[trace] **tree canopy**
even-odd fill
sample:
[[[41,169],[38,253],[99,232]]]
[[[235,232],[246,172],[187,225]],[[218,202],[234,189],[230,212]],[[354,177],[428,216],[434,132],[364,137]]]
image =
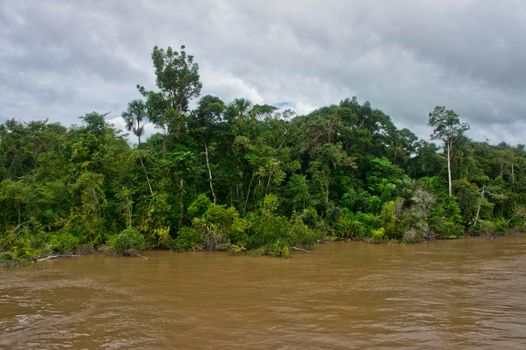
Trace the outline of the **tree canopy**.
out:
[[[283,256],[289,256],[294,248],[307,247],[324,238],[359,239],[375,242],[387,240],[414,242],[424,239],[503,234],[513,229],[524,230],[526,221],[526,154],[524,147],[473,141],[463,134],[468,128],[454,111],[438,106],[429,116],[429,123],[434,129],[432,139],[443,140],[444,147],[419,139],[409,129],[398,129],[387,114],[353,97],[301,116],[269,105],[257,105],[242,97],[229,102],[215,96],[203,96],[191,110],[190,101],[199,97],[201,86],[197,64],[182,46],[180,52],[154,48],[152,56],[158,90],[138,89],[144,99],[131,101],[123,115],[127,129],[140,139],[135,147],[128,143],[124,134],[107,123],[103,114],[92,112],[82,117],[80,125],[66,127],[46,121],[22,122],[9,120],[0,125],[0,250],[3,261],[26,260],[51,254],[69,254],[108,246],[125,255],[147,247],[177,250],[217,249]],[[166,129],[144,140],[144,125],[148,120]]]

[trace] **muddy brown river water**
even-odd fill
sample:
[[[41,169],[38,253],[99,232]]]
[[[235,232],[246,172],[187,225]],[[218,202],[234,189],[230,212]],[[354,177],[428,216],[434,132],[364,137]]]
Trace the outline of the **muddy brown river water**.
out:
[[[222,253],[197,252],[193,253],[147,252],[148,259],[111,257],[100,254],[83,257],[45,261],[29,267],[0,272],[0,348],[13,349],[122,349],[476,349],[526,349],[526,236],[514,236],[496,239],[470,239],[409,245],[338,242],[317,246],[311,254],[298,253],[291,259],[238,256]]]

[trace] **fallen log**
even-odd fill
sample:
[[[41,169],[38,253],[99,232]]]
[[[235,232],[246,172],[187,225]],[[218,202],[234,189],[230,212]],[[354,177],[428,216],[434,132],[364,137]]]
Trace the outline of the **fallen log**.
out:
[[[292,249],[296,251],[301,251],[307,253],[312,253],[312,252],[302,248],[300,248],[293,246]]]
[[[53,255],[42,258],[36,259],[35,258],[34,262],[38,262],[48,260],[60,258],[65,257],[78,257],[82,255],[64,254],[66,255]]]

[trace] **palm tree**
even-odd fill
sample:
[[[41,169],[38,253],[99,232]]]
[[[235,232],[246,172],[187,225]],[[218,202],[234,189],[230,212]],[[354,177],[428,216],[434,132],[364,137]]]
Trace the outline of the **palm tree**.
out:
[[[144,133],[144,127],[143,120],[147,117],[146,110],[146,106],[142,100],[132,100],[128,105],[127,111],[122,113],[122,117],[126,123],[126,129],[133,132],[138,138],[139,146],[141,143],[141,137]]]
[[[143,121],[147,116],[145,103],[141,100],[132,100],[128,105],[127,111],[122,113],[122,117],[126,123],[126,129],[133,132],[138,138],[138,143],[140,147],[141,141],[141,137],[144,133],[144,125]],[[153,198],[154,194],[145,165],[139,152],[139,159],[142,167],[145,173],[146,178],[150,193]]]

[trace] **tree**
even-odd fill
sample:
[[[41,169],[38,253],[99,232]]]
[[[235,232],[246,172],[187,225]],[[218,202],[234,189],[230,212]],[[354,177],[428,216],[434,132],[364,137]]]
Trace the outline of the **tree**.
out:
[[[216,126],[221,122],[221,117],[225,109],[225,103],[219,98],[214,96],[208,95],[202,98],[199,102],[199,104],[194,114],[194,120],[195,124],[193,130],[198,138],[204,146],[204,150],[210,189],[212,194],[213,202],[217,203],[217,197],[213,186],[212,169],[211,171],[209,152],[209,145],[211,138]]]
[[[446,110],[446,107],[442,106],[436,106],[433,112],[429,113],[429,126],[434,127],[431,138],[435,140],[440,140],[444,142],[447,154],[448,178],[449,192],[449,196],[452,196],[451,160],[451,155],[454,143],[462,136],[465,131],[469,130],[469,124],[460,122],[459,116],[452,110]]]
[[[155,46],[151,56],[155,70],[156,80],[156,84],[159,89],[158,92],[146,90],[144,86],[136,85],[139,91],[147,100],[146,104],[147,106],[149,119],[154,123],[162,127],[172,129],[177,126],[175,125],[182,114],[188,111],[189,102],[191,99],[199,96],[202,86],[200,80],[198,63],[194,63],[193,55],[187,55],[184,44],[178,52],[169,47],[166,51]]]
[[[133,132],[137,136],[139,146],[141,143],[141,137],[144,133],[144,127],[143,120],[147,117],[146,110],[146,106],[142,100],[132,100],[128,105],[127,111],[122,113],[122,117],[126,123],[126,129]]]
[[[146,110],[146,106],[142,100],[132,100],[128,105],[127,111],[122,113],[122,117],[126,123],[126,129],[133,132],[137,136],[139,147],[141,144],[141,137],[144,133],[144,127],[143,120],[147,117]],[[152,188],[146,168],[144,164],[139,152],[139,159],[143,170],[145,174],[150,193],[153,197],[153,192]]]

